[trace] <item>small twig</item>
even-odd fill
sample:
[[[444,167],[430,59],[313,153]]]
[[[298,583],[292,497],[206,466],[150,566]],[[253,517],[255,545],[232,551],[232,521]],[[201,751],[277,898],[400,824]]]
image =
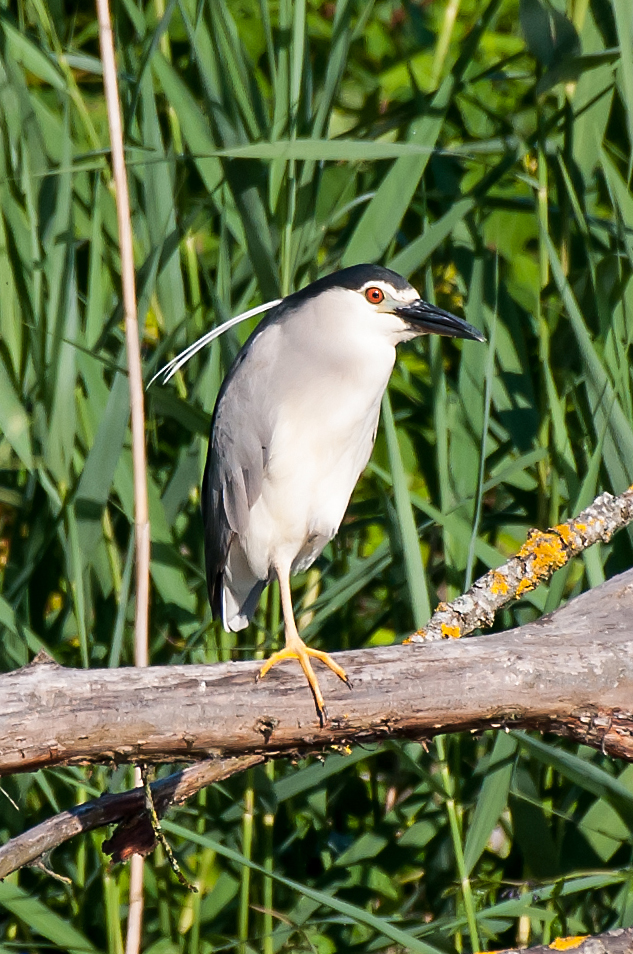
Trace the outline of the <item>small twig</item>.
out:
[[[156,841],[162,845],[171,868],[181,884],[194,893],[198,893],[198,889],[194,884],[190,883],[183,873],[167,839],[161,827],[153,799],[150,782],[150,772],[145,764],[140,767],[145,795],[145,806],[149,816]]]
[[[43,858],[39,858],[29,864],[29,867],[37,868],[45,874],[62,883],[70,885],[72,884],[72,879],[66,876],[64,876],[56,872],[49,867]]]
[[[608,542],[615,532],[633,521],[633,487],[615,497],[606,492],[595,499],[591,505],[577,516],[544,532],[533,529],[517,554],[499,568],[491,570],[477,580],[467,592],[448,604],[440,603],[428,625],[411,636],[406,642],[423,642],[448,638],[458,638],[469,634],[478,628],[491,626],[499,609],[545,582],[572,558],[599,541]]]
[[[0,846],[0,881],[18,868],[34,863],[71,838],[108,825],[129,821],[126,838],[132,834],[134,824],[140,828],[147,817],[145,811],[145,792],[138,788],[119,793],[109,793],[52,817]],[[162,816],[170,805],[182,804],[201,789],[263,762],[264,755],[251,755],[236,758],[207,760],[170,775],[151,784],[152,799]],[[118,844],[113,849],[116,861],[124,859]],[[153,850],[151,843],[147,850]]]

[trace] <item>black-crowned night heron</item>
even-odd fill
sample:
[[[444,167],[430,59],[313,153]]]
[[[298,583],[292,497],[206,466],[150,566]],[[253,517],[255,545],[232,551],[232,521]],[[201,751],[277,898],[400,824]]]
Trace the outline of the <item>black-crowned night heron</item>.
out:
[[[239,352],[222,385],[214,411],[202,492],[208,591],[214,617],[220,617],[226,630],[237,631],[247,626],[265,586],[278,578],[285,629],[285,648],[269,657],[260,672],[260,678],[282,659],[298,659],[312,690],[322,725],[327,717],[323,698],[310,658],[319,659],[350,686],[344,670],[327,654],[306,646],[298,633],[292,606],[290,575],[308,569],[337,532],[355,484],[368,461],[376,437],[381,401],[395,362],[397,343],[430,333],[483,341],[483,336],[468,323],[422,300],[416,290],[396,272],[374,265],[357,265],[324,277],[282,300],[262,321]]]

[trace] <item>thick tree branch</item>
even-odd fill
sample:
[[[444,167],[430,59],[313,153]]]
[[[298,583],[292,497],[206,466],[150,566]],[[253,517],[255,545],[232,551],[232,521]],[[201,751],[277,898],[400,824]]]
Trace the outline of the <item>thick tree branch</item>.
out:
[[[280,666],[256,685],[257,663],[82,671],[39,663],[0,677],[0,775],[63,763],[196,760],[262,754],[268,758],[319,751],[331,746],[392,736],[426,739],[443,732],[504,726],[535,728],[575,737],[620,758],[633,759],[633,570],[581,596],[550,616],[515,630],[474,639],[383,648],[339,654],[355,688],[351,694],[329,671],[321,674],[331,718],[325,729],[319,729],[311,697],[297,666]]]

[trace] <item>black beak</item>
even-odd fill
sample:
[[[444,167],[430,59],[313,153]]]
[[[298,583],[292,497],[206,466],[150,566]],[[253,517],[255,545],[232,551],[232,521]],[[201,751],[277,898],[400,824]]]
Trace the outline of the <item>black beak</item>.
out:
[[[476,328],[465,321],[421,299],[418,299],[410,303],[393,309],[398,316],[411,323],[421,334],[430,333],[485,342],[485,338]]]

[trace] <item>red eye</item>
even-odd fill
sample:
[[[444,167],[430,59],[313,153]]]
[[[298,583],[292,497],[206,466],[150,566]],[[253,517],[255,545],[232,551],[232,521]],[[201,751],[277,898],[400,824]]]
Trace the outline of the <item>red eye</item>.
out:
[[[373,304],[380,304],[384,300],[385,296],[384,292],[379,287],[373,286],[368,288],[365,292],[365,296],[368,301]]]

